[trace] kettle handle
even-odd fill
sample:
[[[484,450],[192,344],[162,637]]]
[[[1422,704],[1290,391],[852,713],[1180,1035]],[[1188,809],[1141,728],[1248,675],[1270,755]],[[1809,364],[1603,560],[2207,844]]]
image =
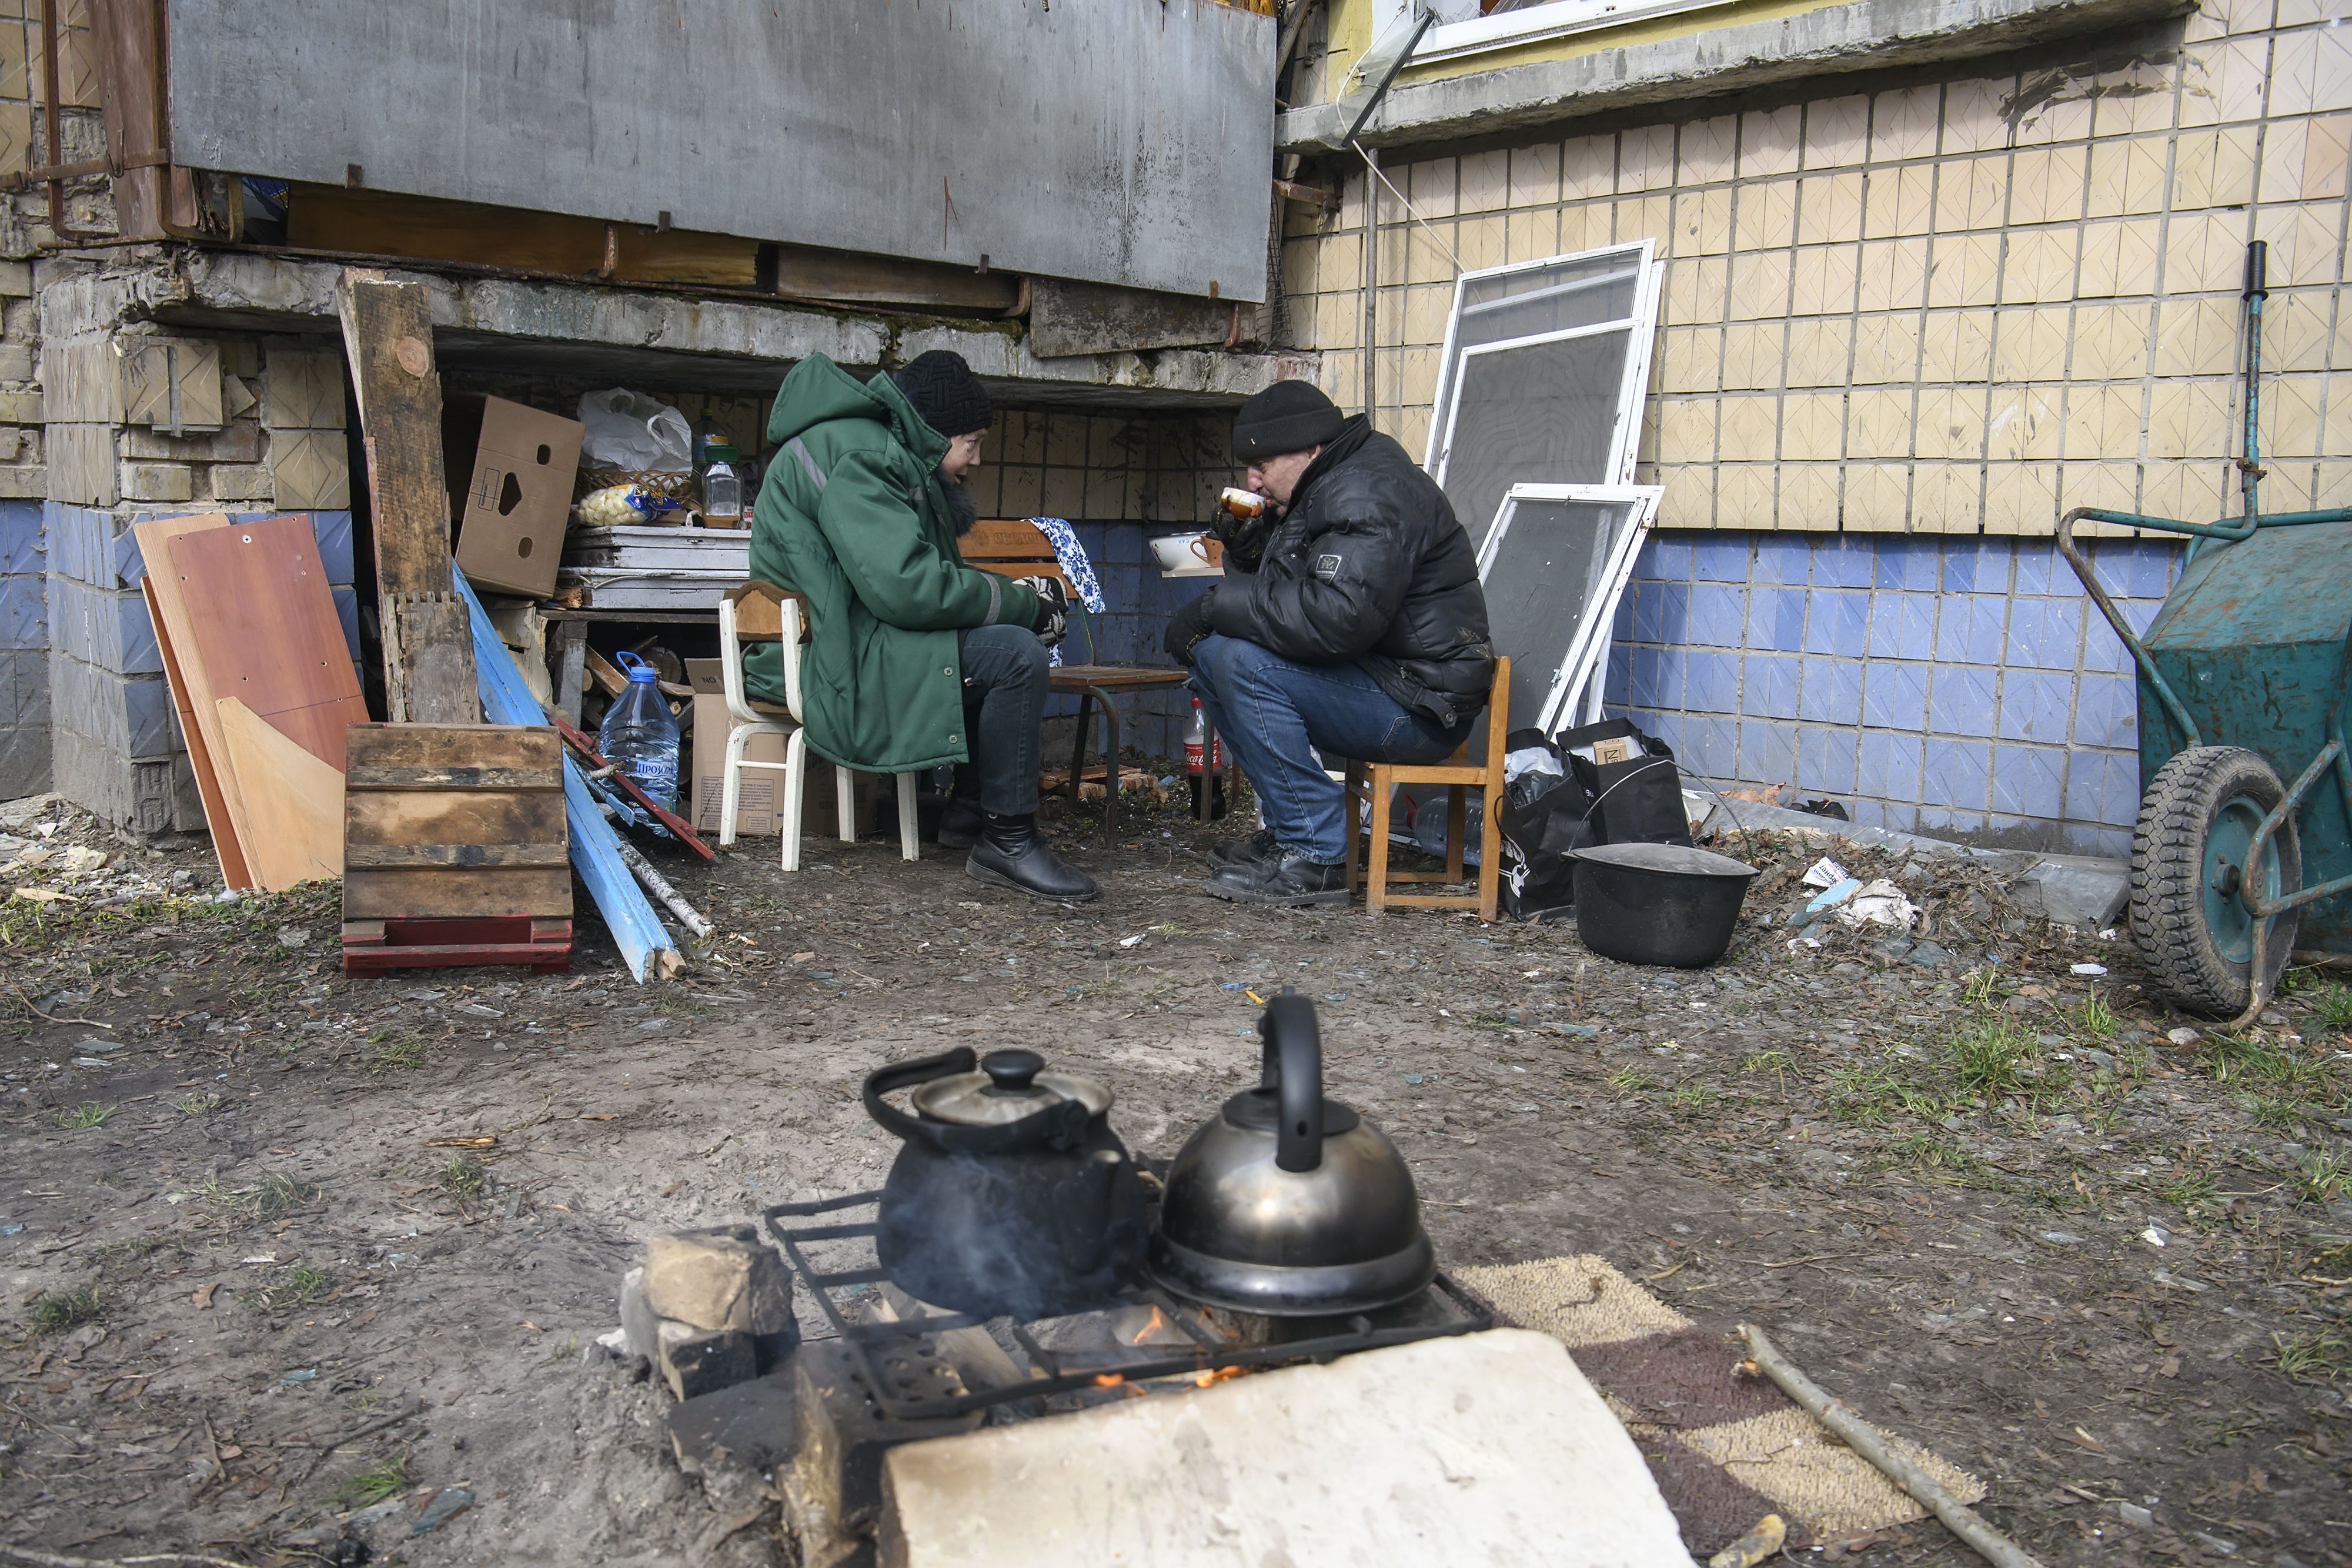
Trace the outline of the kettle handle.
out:
[[[1083,1103],[1065,1099],[1014,1122],[984,1127],[964,1126],[919,1119],[898,1109],[882,1097],[888,1092],[950,1075],[975,1071],[976,1058],[971,1048],[960,1047],[946,1052],[878,1069],[865,1080],[863,1100],[873,1120],[903,1141],[919,1143],[945,1153],[980,1155],[1001,1153],[1042,1141],[1056,1148],[1073,1148],[1085,1140],[1088,1113]]]
[[[1286,986],[1268,1005],[1258,1024],[1263,1041],[1262,1086],[1278,1090],[1277,1167],[1296,1174],[1318,1168],[1322,1159],[1323,1106],[1319,1028],[1313,1003]]]

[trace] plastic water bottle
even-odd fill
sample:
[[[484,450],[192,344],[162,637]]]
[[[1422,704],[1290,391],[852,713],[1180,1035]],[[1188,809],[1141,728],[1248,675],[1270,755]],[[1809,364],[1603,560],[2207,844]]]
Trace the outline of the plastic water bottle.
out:
[[[715,442],[706,449],[709,460],[703,477],[703,511],[706,527],[741,528],[743,520],[743,485],[733,466],[739,454],[731,444]]]
[[[614,661],[629,677],[625,692],[611,704],[599,729],[599,748],[607,762],[637,784],[648,797],[667,810],[676,810],[680,732],[658,684],[655,666],[637,655],[625,651],[614,654]]]

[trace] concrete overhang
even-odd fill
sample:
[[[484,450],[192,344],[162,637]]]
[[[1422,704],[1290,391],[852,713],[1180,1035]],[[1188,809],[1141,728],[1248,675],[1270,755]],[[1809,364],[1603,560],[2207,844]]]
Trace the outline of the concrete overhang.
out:
[[[1601,114],[1723,96],[1824,76],[1927,66],[2114,31],[2179,16],[2194,8],[2191,0],[1855,0],[1781,17],[1717,27],[1575,57],[1395,85],[1357,138],[1367,146],[1401,147],[1559,125]],[[1337,152],[1363,101],[1360,96],[1278,114],[1276,139],[1278,151],[1304,154]]]
[[[819,351],[856,370],[897,364],[933,348],[961,351],[1004,406],[1139,413],[1228,407],[1279,379],[1315,377],[1315,355],[1175,349],[1043,359],[1029,352],[1020,323],[958,323],[579,284],[383,267],[384,275],[428,287],[439,366],[452,375],[533,376],[737,395],[768,395],[790,364]],[[334,291],[341,264],[247,250],[158,246],[92,254],[89,272],[44,287],[44,323],[54,336],[142,319],[180,327],[312,333],[340,329]]]

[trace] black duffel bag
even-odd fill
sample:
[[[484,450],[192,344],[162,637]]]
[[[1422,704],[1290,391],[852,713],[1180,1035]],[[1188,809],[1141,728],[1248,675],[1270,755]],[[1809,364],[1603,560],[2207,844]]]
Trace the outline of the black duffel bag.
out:
[[[1689,845],[1693,842],[1682,795],[1680,774],[1671,749],[1625,719],[1612,719],[1562,733],[1557,742],[1589,797],[1598,843],[1651,842]],[[1622,761],[1596,762],[1578,753],[1601,742],[1630,740],[1631,755]]]
[[[1680,774],[1669,747],[1624,719],[1612,719],[1549,737],[1534,728],[1514,731],[1506,738],[1506,754],[1547,753],[1550,766],[1526,767],[1507,786],[1498,823],[1505,849],[1498,905],[1512,917],[1528,920],[1557,918],[1572,907],[1572,851],[1594,844],[1641,841],[1689,844],[1691,838],[1682,800]],[[1600,763],[1578,752],[1599,742],[1633,741],[1625,760]]]

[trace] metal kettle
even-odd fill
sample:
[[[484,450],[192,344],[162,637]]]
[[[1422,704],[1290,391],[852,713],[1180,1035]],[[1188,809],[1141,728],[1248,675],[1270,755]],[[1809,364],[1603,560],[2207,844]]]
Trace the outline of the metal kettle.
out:
[[[1172,1292],[1223,1309],[1275,1316],[1325,1316],[1364,1312],[1409,1298],[1430,1284],[1436,1269],[1409,1168],[1388,1138],[1348,1106],[1323,1097],[1319,1029],[1312,1002],[1287,988],[1267,1006],[1258,1023],[1263,1043],[1261,1085],[1226,1100],[1219,1115],[1190,1136],[1166,1177],[1159,1228],[1150,1239],[1147,1267],[1153,1279]]]
[[[878,1262],[893,1282],[923,1301],[982,1317],[1008,1315],[1025,1320],[1098,1306],[1131,1279],[1142,1255],[1148,1204],[1133,1158],[1108,1124],[1111,1092],[1095,1079],[1045,1071],[1044,1058],[1027,1050],[1002,1050],[976,1061],[971,1049],[959,1050],[880,1069],[865,1080],[864,1101],[871,1117],[903,1141],[880,1196],[877,1234]],[[911,1086],[915,1115],[901,1110],[884,1096]]]

